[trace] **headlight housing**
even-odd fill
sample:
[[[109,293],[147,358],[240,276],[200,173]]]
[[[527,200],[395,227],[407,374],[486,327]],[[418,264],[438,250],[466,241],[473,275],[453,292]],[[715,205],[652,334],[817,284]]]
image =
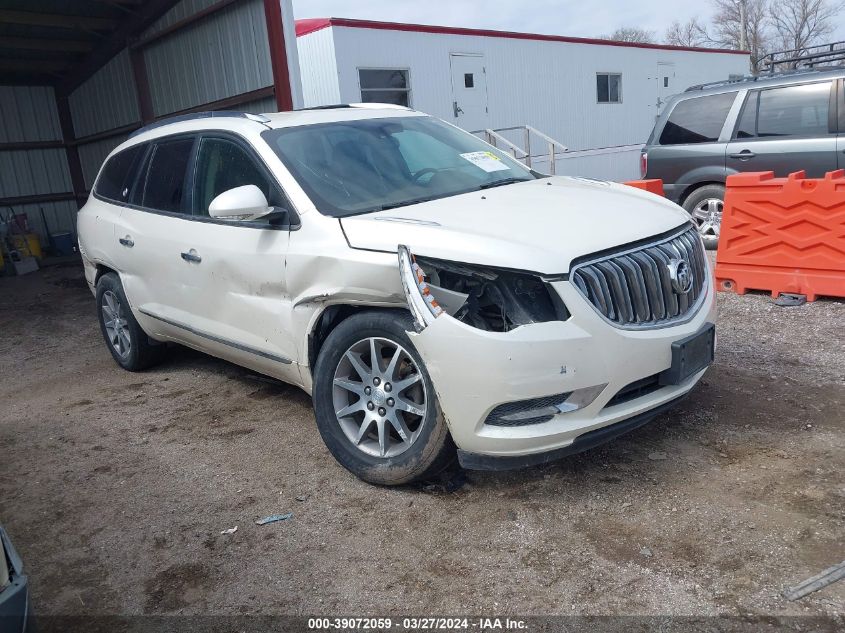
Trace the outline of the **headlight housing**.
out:
[[[525,324],[567,320],[570,315],[558,294],[537,274],[413,256],[407,247],[400,245],[398,250],[401,276],[411,310],[419,331],[445,313],[483,331],[506,332]]]

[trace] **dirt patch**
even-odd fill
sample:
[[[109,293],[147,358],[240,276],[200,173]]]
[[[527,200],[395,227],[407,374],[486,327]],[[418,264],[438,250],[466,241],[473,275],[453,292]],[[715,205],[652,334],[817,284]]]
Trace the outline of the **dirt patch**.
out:
[[[65,268],[0,281],[0,518],[24,558],[31,581],[33,608],[40,614],[404,614],[483,613],[817,615],[844,613],[845,581],[790,604],[780,590],[845,559],[845,371],[845,302],[822,301],[796,308],[776,308],[766,296],[721,295],[717,363],[694,393],[676,409],[609,445],[550,465],[509,473],[453,473],[439,482],[396,489],[374,488],[355,479],[333,461],[320,439],[306,394],[189,350],[175,350],[164,365],[137,375],[118,370],[100,338],[93,300],[74,270]],[[256,518],[293,511],[289,521],[257,527]]]

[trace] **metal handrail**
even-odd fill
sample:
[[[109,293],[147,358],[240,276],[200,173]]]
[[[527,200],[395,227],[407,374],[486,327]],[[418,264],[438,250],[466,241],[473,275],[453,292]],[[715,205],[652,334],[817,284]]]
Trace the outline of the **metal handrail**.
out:
[[[527,125],[522,125],[492,129],[488,128],[471,132],[475,134],[484,134],[488,143],[498,148],[499,141],[509,148],[515,159],[523,161],[526,166],[531,167],[533,158],[548,157],[550,173],[554,175],[556,171],[556,162],[558,154],[564,154],[569,151],[568,147],[536,129]],[[548,154],[531,154],[531,138],[532,134],[546,142],[548,147]],[[525,148],[520,147],[503,136],[501,132],[513,131],[522,130]]]

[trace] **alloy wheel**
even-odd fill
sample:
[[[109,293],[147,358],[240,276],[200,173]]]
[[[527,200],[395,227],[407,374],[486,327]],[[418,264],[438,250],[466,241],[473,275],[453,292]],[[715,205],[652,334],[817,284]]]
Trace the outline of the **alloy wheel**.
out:
[[[106,290],[102,296],[102,308],[103,321],[109,342],[117,354],[122,358],[127,358],[131,352],[132,347],[128,321],[125,316],[123,305],[118,295],[110,290]]]
[[[704,240],[717,241],[719,237],[724,202],[718,198],[708,198],[703,200],[694,207],[691,212],[691,216],[696,225],[698,232]]]
[[[333,380],[333,402],[337,420],[347,439],[358,449],[372,456],[384,458],[400,455],[410,448],[419,436],[426,422],[427,396],[424,378],[415,361],[404,347],[387,338],[371,337],[356,342],[345,352],[338,363]]]

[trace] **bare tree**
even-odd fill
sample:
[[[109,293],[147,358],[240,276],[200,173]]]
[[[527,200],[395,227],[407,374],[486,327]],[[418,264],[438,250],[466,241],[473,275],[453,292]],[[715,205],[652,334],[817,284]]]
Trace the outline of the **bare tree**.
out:
[[[612,34],[600,36],[604,39],[615,41],[627,42],[650,43],[656,42],[656,35],[654,31],[635,27],[619,27]]]
[[[822,39],[831,34],[835,29],[834,20],[843,9],[843,2],[824,0],[774,0],[770,6],[769,17],[772,26],[776,34],[776,44],[783,49],[795,49],[799,51],[813,45],[822,43]]]
[[[664,42],[671,45],[690,47],[705,46],[713,43],[708,36],[706,28],[697,17],[693,17],[684,24],[675,19],[667,30],[664,37]]]
[[[715,11],[712,21],[713,28],[711,36],[715,44],[727,48],[751,51],[751,70],[756,73],[758,68],[758,60],[772,49],[772,31],[769,27],[769,19],[768,0],[712,0]]]

